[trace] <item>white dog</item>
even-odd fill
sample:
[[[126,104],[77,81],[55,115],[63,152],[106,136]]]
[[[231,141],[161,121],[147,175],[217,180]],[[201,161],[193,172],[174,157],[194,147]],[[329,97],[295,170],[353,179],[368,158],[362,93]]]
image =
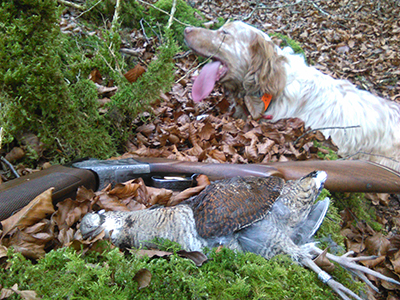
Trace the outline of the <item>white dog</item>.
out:
[[[302,56],[293,54],[293,51],[283,50],[276,46],[268,35],[257,29],[242,22],[237,21],[227,24],[215,31],[201,28],[189,27],[185,29],[185,41],[190,48],[200,55],[212,58],[212,62],[204,66],[193,85],[192,97],[194,101],[201,101],[209,95],[217,81],[221,82],[229,94],[230,99],[236,110],[235,116],[242,117],[244,113],[250,113],[254,120],[263,117],[276,121],[283,118],[296,117],[302,119],[306,126],[315,129],[330,127],[336,128],[322,131],[326,137],[330,136],[337,145],[342,156],[352,156],[377,162],[400,171],[400,105],[373,95],[369,92],[358,89],[347,80],[336,80],[312,67],[307,66]],[[360,126],[356,128],[347,127]]]

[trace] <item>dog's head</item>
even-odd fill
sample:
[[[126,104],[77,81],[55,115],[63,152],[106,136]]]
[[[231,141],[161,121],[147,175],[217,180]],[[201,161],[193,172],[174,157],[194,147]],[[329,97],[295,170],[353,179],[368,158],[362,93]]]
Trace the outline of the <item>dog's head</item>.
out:
[[[271,95],[273,99],[282,93],[286,82],[285,73],[283,66],[284,58],[277,53],[274,45],[268,35],[249,25],[239,21],[228,23],[217,30],[208,30],[203,28],[189,27],[185,29],[185,40],[188,46],[196,53],[205,57],[210,57],[211,62],[205,65],[194,83],[192,92],[193,100],[197,102],[202,100],[210,94],[216,82],[221,82],[233,94],[243,97],[247,108],[253,117],[259,117],[264,111],[264,105],[260,98],[264,94]]]

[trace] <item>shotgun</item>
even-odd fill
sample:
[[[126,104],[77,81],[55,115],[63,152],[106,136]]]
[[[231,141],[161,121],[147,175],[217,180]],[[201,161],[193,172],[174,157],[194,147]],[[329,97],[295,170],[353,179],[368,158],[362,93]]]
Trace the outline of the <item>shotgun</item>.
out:
[[[329,191],[354,192],[367,192],[400,193],[400,173],[372,162],[359,160],[315,161],[294,161],[263,164],[231,164],[188,162],[158,158],[129,158],[118,160],[100,160],[92,159],[73,163],[68,166],[57,165],[41,171],[0,184],[0,221],[5,219],[26,205],[38,195],[49,188],[54,186],[53,197],[53,203],[55,204],[67,198],[75,198],[78,187],[83,186],[94,191],[100,190],[109,184],[123,182],[140,177],[150,186],[164,181],[158,180],[164,176],[185,176],[189,178],[194,174],[206,174],[212,181],[237,176],[278,176],[288,180],[295,180],[315,170],[323,170],[327,172],[328,176],[325,186]]]

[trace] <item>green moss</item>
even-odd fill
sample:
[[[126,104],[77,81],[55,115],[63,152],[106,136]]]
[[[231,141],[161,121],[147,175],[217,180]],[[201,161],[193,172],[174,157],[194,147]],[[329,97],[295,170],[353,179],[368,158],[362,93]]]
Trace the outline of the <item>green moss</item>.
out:
[[[91,23],[93,23],[99,26],[104,26],[105,23],[113,21],[114,13],[116,4],[116,0],[104,0],[100,1],[96,0],[86,0],[86,8],[91,9],[81,16]],[[121,1],[120,15],[118,21],[123,27],[137,28],[141,27],[139,23],[141,19],[145,17],[145,11],[143,7],[136,1]]]
[[[277,37],[282,41],[280,45],[280,47],[291,47],[296,54],[301,54],[305,57],[305,53],[300,44],[301,43],[299,43],[292,39],[287,36],[280,33],[273,33],[272,32],[271,37]]]
[[[375,210],[371,203],[372,202],[364,197],[366,196],[362,193],[342,193],[336,192],[338,193],[333,193],[333,197],[335,200],[335,204],[340,211],[346,208],[350,209],[356,218],[355,222],[362,220],[372,227],[375,231],[381,231],[383,228],[382,224],[378,223]]]
[[[176,10],[174,16],[175,18],[184,23],[199,27],[206,21],[201,12],[195,9],[188,5],[185,1],[181,0],[176,0]],[[169,16],[158,10],[154,8],[149,8],[149,14],[151,17],[153,22],[158,22],[161,26],[165,26],[168,24]],[[184,38],[183,34],[186,26],[174,21],[172,24],[171,29],[174,35],[175,40],[176,39],[180,46],[184,46]],[[170,13],[172,8],[173,0],[160,0],[155,3],[155,6],[169,13]]]
[[[328,151],[327,155],[326,153],[318,152],[317,155],[321,158],[325,160],[337,160],[339,157],[337,153],[338,152],[336,152],[330,148],[322,145],[323,144],[319,142],[315,140],[313,141],[314,147],[315,147],[324,149]]]
[[[2,2],[0,9],[0,18],[2,22],[0,26],[0,93],[1,114],[0,119],[6,134],[6,142],[10,143],[15,138],[27,132],[35,133],[45,145],[47,156],[63,159],[70,159],[77,156],[95,155],[103,158],[116,152],[107,129],[97,112],[97,95],[94,85],[82,80],[77,87],[73,85],[68,88],[63,72],[63,58],[59,55],[62,51],[58,43],[60,32],[58,24],[59,14],[56,0],[36,1],[14,1]],[[38,154],[29,156],[34,160],[38,159]],[[79,89],[86,89],[78,94]]]
[[[45,156],[60,162],[78,157],[89,156],[100,158],[110,157],[123,147],[131,127],[131,121],[141,112],[148,110],[150,103],[159,97],[160,91],[167,91],[171,86],[174,79],[174,64],[172,59],[178,50],[168,30],[164,36],[160,36],[161,46],[156,54],[158,59],[152,61],[146,73],[134,84],[129,84],[122,74],[136,64],[127,65],[119,52],[121,41],[118,22],[111,30],[101,29],[101,35],[92,36],[84,34],[70,35],[61,34],[58,24],[59,10],[56,0],[34,1],[14,1],[2,2],[0,9],[0,122],[5,134],[3,141],[4,148],[11,147],[20,141],[19,137],[28,132],[36,134],[45,145]],[[110,105],[108,114],[99,114],[96,87],[86,79],[94,68],[97,68],[105,79],[104,83],[113,80],[119,88]],[[41,156],[28,146],[25,163],[34,163]],[[129,5],[136,7],[136,3],[131,2],[122,7],[121,19],[122,24]],[[96,9],[102,9],[101,5],[109,5],[113,1],[102,1]],[[130,18],[144,10],[138,8]]]
[[[339,210],[336,206],[335,198],[334,200],[331,196],[331,193],[324,188],[318,198],[318,201],[326,198],[326,197],[330,198],[331,202],[326,216],[322,224],[315,237],[318,242],[320,242],[322,248],[329,247],[335,247],[334,252],[339,251],[339,252],[344,251],[344,237],[340,233],[342,220],[340,215]]]
[[[20,254],[9,252],[8,268],[0,273],[0,280],[4,287],[10,287],[17,282],[20,290],[28,289],[36,291],[43,299],[154,299],[162,298],[171,299],[309,299],[312,294],[314,299],[338,299],[337,295],[332,292],[329,287],[324,285],[318,281],[316,274],[294,263],[287,256],[278,256],[268,261],[257,255],[250,253],[238,253],[227,249],[217,252],[213,249],[208,252],[210,260],[201,267],[196,267],[192,261],[173,254],[167,259],[158,259],[140,258],[134,255],[122,255],[118,249],[109,250],[101,254],[90,252],[83,256],[68,248],[49,252],[44,258],[35,263],[25,259]],[[146,267],[152,274],[151,284],[146,288],[138,290],[138,284],[132,279],[138,270]],[[344,278],[344,282],[350,281],[349,275],[338,270],[338,275]],[[350,284],[350,288],[358,291],[359,285]],[[9,299],[17,299],[16,295]]]
[[[125,78],[121,78],[118,91],[111,99],[109,118],[113,121],[113,126],[119,139],[126,139],[128,133],[122,129],[129,128],[131,121],[141,112],[146,111],[150,111],[149,107],[152,102],[159,98],[160,92],[165,92],[171,89],[174,79],[174,64],[173,57],[179,49],[172,38],[170,31],[166,31],[165,40],[158,50],[157,54],[157,58],[150,63],[146,72],[135,82],[131,84]]]

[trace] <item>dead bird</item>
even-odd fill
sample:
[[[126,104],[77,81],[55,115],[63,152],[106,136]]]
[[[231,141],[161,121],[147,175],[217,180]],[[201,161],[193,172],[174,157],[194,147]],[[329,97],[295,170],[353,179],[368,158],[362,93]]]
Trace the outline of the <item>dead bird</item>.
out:
[[[328,285],[344,299],[361,299],[358,295],[335,280],[327,273],[319,268],[312,259],[323,252],[311,239],[321,225],[328,209],[330,201],[328,197],[314,204],[322,189],[328,175],[322,171],[316,171],[298,180],[286,182],[278,177],[238,177],[214,182],[205,188],[200,194],[172,207],[158,206],[143,210],[128,212],[109,212],[89,213],[83,217],[80,227],[83,238],[92,238],[104,231],[114,244],[122,248],[146,246],[155,238],[163,238],[178,242],[186,251],[200,251],[205,247],[212,247],[223,245],[233,250],[254,252],[268,259],[278,254],[287,254],[296,262],[315,271],[322,282]],[[328,253],[327,258],[334,261],[355,274],[375,290],[378,289],[366,278],[365,273],[396,284],[400,283],[366,267],[357,264],[356,261],[371,259],[373,257],[355,258],[349,257],[349,253],[339,257]]]

